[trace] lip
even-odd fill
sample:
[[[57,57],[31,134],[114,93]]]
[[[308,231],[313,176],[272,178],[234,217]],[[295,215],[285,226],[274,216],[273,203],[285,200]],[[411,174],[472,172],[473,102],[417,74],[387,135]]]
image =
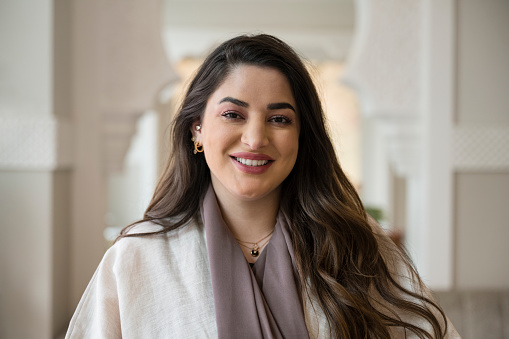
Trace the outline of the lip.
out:
[[[235,167],[242,172],[247,174],[258,175],[265,173],[275,161],[270,161],[266,164],[262,166],[251,166],[245,165],[237,161],[235,157],[254,160],[272,160],[271,158],[265,155],[255,154],[249,153],[235,153],[235,156],[231,154],[230,158]],[[246,157],[246,154],[251,155],[248,157]],[[266,157],[260,157],[264,155]],[[258,157],[253,157],[256,155]],[[244,154],[244,156],[240,155]]]
[[[240,158],[254,160],[266,160],[273,161],[274,159],[267,155],[263,154],[254,153],[246,152],[238,152],[236,153],[230,154],[231,157],[235,157]]]

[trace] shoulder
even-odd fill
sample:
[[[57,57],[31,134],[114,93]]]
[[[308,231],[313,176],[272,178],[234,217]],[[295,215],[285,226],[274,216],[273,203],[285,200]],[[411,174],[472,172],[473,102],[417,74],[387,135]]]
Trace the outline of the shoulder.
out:
[[[203,226],[200,218],[194,218],[183,225],[175,228],[173,228],[174,220],[168,218],[155,221],[147,221],[138,223],[133,225],[125,232],[125,236],[118,239],[115,245],[124,246],[129,246],[141,242],[174,241],[193,234],[203,232]]]
[[[161,226],[151,222],[140,223],[133,229],[129,230],[128,236],[120,239],[111,247],[107,250],[97,271],[108,273],[116,282],[117,288],[123,291],[132,291],[138,289],[143,289],[147,286],[164,283],[171,284],[178,280],[181,274],[197,267],[204,268],[208,267],[208,257],[205,237],[202,224],[195,220],[185,225],[165,233],[141,235],[162,230]]]
[[[130,236],[121,239],[108,249],[86,290],[74,315],[69,328],[68,337],[87,337],[110,338],[119,337],[125,332],[134,337],[184,337],[192,326],[202,331],[215,330],[214,326],[213,299],[208,270],[208,260],[202,226],[198,219],[179,228],[162,234],[138,236],[140,234],[161,231],[161,226],[151,222],[141,223],[129,231]],[[168,323],[168,319],[179,319],[179,321]]]
[[[111,262],[113,257],[116,265],[124,266],[127,265],[131,266],[135,263],[140,263],[149,264],[153,257],[160,257],[172,261],[176,261],[184,255],[186,247],[190,248],[194,247],[203,248],[203,244],[205,240],[204,230],[200,219],[195,218],[184,225],[170,231],[161,233],[156,232],[164,231],[164,227],[157,223],[149,221],[136,224],[127,231],[125,236],[119,239],[106,253],[103,260]]]

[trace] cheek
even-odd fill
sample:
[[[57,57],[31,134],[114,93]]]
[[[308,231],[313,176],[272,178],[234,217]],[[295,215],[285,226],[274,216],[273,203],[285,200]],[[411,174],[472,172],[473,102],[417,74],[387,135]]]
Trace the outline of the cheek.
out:
[[[203,138],[203,143],[205,155],[205,158],[209,167],[216,167],[220,165],[224,165],[225,161],[229,160],[227,155],[231,150],[232,146],[234,142],[232,133],[229,133],[228,130],[220,128],[210,128],[204,131]]]
[[[299,145],[298,133],[293,133],[290,135],[288,135],[280,140],[281,149],[289,156],[293,156],[296,158],[297,156]]]
[[[299,139],[297,134],[297,137],[294,138],[292,149],[293,161],[293,166],[296,163],[299,151]]]
[[[223,130],[215,128],[217,129],[212,129],[203,134],[203,144],[207,146],[209,150],[216,151],[220,150],[227,145],[230,140],[231,136]]]

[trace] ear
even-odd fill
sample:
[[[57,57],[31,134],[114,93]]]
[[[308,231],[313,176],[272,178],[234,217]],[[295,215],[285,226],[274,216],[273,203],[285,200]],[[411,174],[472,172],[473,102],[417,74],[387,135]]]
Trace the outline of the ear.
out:
[[[191,125],[191,129],[190,130],[192,135],[199,141],[201,138],[201,121],[197,120]]]

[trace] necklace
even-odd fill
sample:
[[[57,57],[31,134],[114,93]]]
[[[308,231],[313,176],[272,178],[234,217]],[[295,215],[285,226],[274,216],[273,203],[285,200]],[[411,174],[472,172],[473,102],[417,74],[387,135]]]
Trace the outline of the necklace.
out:
[[[266,239],[268,238],[273,234],[274,230],[274,228],[269,234],[265,236],[261,239],[256,242],[252,242],[242,241],[236,238],[237,242],[242,246],[246,248],[251,249],[250,254],[254,257],[258,257],[259,255],[259,249],[266,245],[269,241],[271,239]],[[248,244],[252,246],[250,246],[246,245]],[[265,242],[263,241],[266,240]]]

